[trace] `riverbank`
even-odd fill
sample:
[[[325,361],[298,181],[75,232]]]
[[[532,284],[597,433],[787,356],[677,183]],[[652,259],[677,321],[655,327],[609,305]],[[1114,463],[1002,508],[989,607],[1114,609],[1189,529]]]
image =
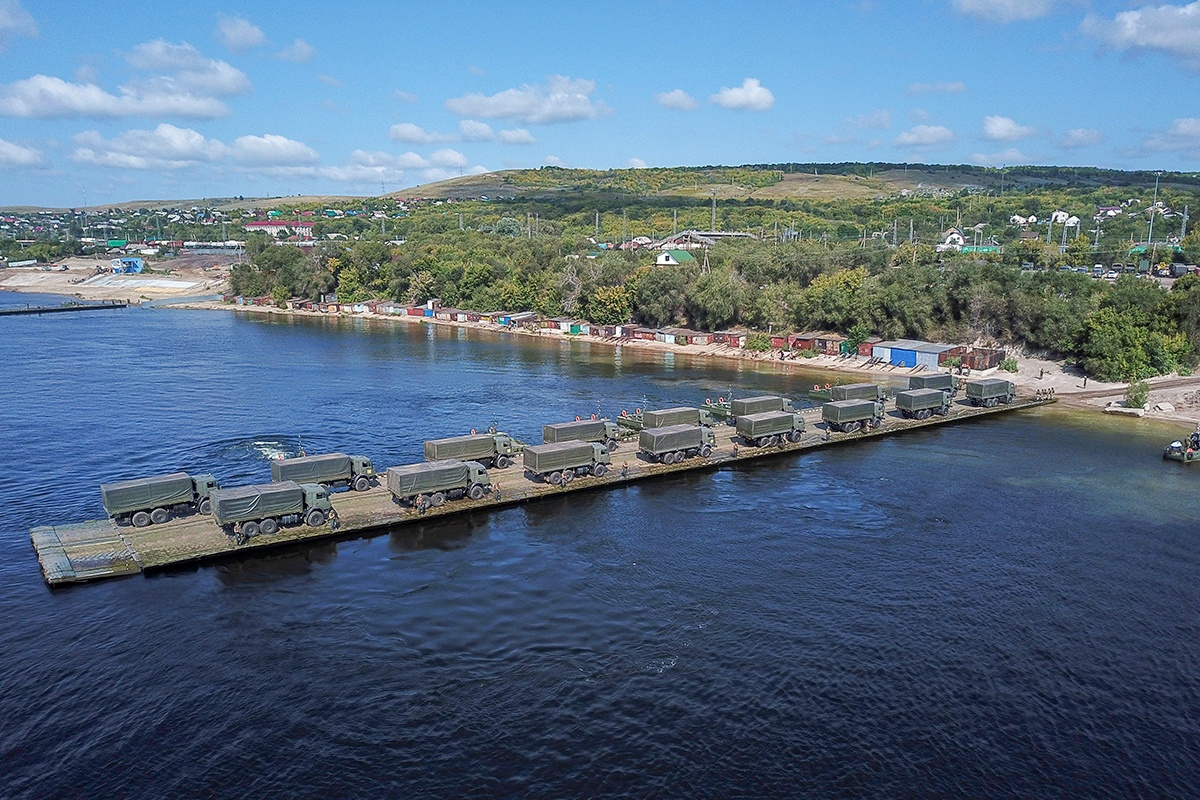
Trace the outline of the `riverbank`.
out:
[[[195,263],[176,259],[159,266],[171,266],[172,275],[111,275],[97,272],[97,261],[86,259],[69,259],[59,264],[67,269],[54,271],[24,269],[0,271],[0,291],[62,294],[88,300],[159,300],[219,293],[227,288],[220,256],[205,256]],[[888,365],[870,365],[863,356],[822,356],[780,359],[778,351],[758,353],[722,345],[677,345],[653,341],[586,337],[587,342],[603,346],[682,354],[700,358],[751,361],[786,372],[801,370],[824,374],[823,383],[845,382],[849,379],[900,380],[918,371]],[[1016,373],[989,370],[972,375],[1005,377],[1025,392],[1047,391],[1067,405],[1101,412],[1122,403],[1129,384],[1101,382],[1084,376],[1079,369],[1060,361],[1021,355]],[[1194,427],[1200,422],[1200,377],[1171,375],[1150,379],[1149,408],[1142,417]],[[367,313],[341,316],[377,320],[394,324],[426,324],[482,330],[543,339],[561,339],[564,334],[502,326],[484,322],[465,322],[380,314]],[[175,307],[303,317],[326,317],[320,312],[238,305],[216,302],[185,302]]]

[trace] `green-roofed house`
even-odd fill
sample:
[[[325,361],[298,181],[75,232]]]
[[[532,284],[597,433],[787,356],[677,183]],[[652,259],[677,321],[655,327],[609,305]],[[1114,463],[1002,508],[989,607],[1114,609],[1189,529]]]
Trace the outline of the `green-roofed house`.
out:
[[[674,249],[662,251],[656,259],[655,266],[662,266],[694,265],[696,262],[695,258],[686,250]]]

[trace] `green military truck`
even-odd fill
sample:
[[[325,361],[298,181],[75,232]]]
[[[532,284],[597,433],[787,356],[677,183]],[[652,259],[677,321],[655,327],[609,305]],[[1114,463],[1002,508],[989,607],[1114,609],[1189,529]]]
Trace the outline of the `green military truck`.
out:
[[[604,444],[609,452],[616,449],[620,432],[616,423],[609,420],[578,420],[580,421],[543,425],[543,439],[545,443],[556,443],[572,441],[589,442],[599,442]]]
[[[100,485],[102,502],[110,519],[119,524],[127,523],[137,527],[164,523],[172,516],[198,512],[206,515],[212,512],[211,492],[220,487],[211,473],[192,476],[182,471],[171,474],[130,480]]]
[[[422,511],[430,507],[440,507],[450,500],[457,500],[465,496],[473,500],[480,500],[491,490],[490,478],[486,469],[480,462],[448,459],[388,468],[385,482],[395,501],[401,505],[410,505]]]
[[[948,389],[921,388],[898,392],[895,396],[895,403],[896,407],[904,418],[911,419],[925,420],[934,414],[944,416],[950,411],[950,393]]]
[[[798,414],[778,410],[770,411],[737,416],[736,431],[748,444],[755,446],[772,446],[784,441],[799,442],[805,429],[804,419]]]
[[[965,394],[972,406],[994,407],[1000,403],[1010,404],[1015,398],[1015,385],[1010,381],[998,378],[984,378],[967,381]]]
[[[756,396],[756,397],[733,399],[730,404],[730,415],[736,419],[748,415],[759,414],[769,412],[794,412],[795,410],[790,400],[776,396]]]
[[[502,469],[512,465],[524,446],[505,433],[485,433],[452,437],[424,442],[424,452],[426,461],[432,462],[450,460],[478,462],[487,468],[495,467]]]
[[[830,389],[830,397],[831,401],[860,400],[867,399],[883,403],[886,397],[886,387],[872,383],[856,383],[835,386]]]
[[[914,375],[909,378],[909,389],[935,389],[948,391],[951,397],[956,397],[959,389],[959,381],[949,373],[938,372],[936,373]]]
[[[822,418],[829,431],[848,433],[857,431],[865,427],[876,428],[882,423],[883,407],[880,401],[869,399],[847,399],[825,403],[822,407]]]
[[[709,426],[677,424],[661,427],[643,429],[639,434],[639,450],[651,460],[666,464],[677,464],[685,459],[697,456],[709,458],[715,446],[715,435]]]
[[[316,483],[329,487],[349,486],[358,491],[365,491],[370,488],[372,479],[376,474],[371,460],[361,455],[352,456],[341,453],[326,454],[273,460],[271,464],[272,482],[292,481],[299,483]]]
[[[240,543],[259,534],[274,534],[282,527],[304,524],[320,528],[327,520],[334,521],[338,515],[331,504],[328,488],[314,483],[298,484],[292,480],[272,483],[214,490],[210,496],[214,521],[229,534],[237,534]]]
[[[544,480],[556,486],[589,474],[598,477],[603,477],[611,465],[611,455],[603,444],[596,442],[565,441],[525,447],[523,454],[525,471],[540,480]]]
[[[644,412],[642,416],[643,424],[643,429],[647,429],[681,425],[697,426],[695,425],[711,426],[713,422],[712,414],[708,410],[690,407],[677,407],[673,408]]]

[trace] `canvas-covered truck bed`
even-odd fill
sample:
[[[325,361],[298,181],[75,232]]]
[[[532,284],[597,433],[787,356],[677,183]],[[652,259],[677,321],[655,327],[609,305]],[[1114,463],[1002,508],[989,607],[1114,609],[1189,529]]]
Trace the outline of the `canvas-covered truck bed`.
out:
[[[116,516],[140,510],[191,503],[195,500],[194,484],[191,476],[183,471],[166,475],[122,481],[101,485],[102,502],[109,516]]]
[[[396,500],[402,502],[424,497],[430,498],[430,505],[440,505],[445,501],[445,495],[460,492],[476,500],[484,496],[490,484],[490,479],[485,468],[479,462],[448,459],[388,468],[386,475],[387,487]]]
[[[706,425],[711,424],[711,413],[693,407],[677,407],[643,412],[643,425],[645,429],[682,425]]]
[[[543,475],[566,469],[574,469],[585,466],[591,468],[596,462],[596,446],[589,442],[572,442],[568,441],[526,447],[523,454],[525,468],[537,475]]]
[[[842,432],[852,432],[868,426],[874,427],[879,424],[882,413],[882,407],[880,403],[874,400],[865,400],[861,399],[853,400],[847,400],[826,402],[822,407],[822,419],[830,430]]]
[[[293,481],[299,483],[327,483],[337,481],[349,480],[352,474],[353,466],[351,456],[340,453],[327,454],[275,460],[271,462],[272,481]]]
[[[799,441],[805,428],[804,418],[797,414],[777,410],[738,416],[736,426],[737,434],[750,443],[759,446],[777,444],[782,437],[793,442]]]
[[[585,442],[611,442],[615,445],[619,432],[616,423],[609,420],[582,420],[578,421],[543,425],[543,439],[545,443],[552,443],[576,441]]]
[[[867,399],[881,402],[885,396],[885,387],[872,383],[856,383],[835,386],[830,389],[830,400],[839,401],[857,399]]]
[[[215,490],[210,496],[212,502],[213,516],[218,525],[224,526],[244,521],[304,513],[304,495],[301,486],[293,481],[280,482]]]
[[[957,392],[957,382],[954,376],[949,373],[940,372],[934,373],[914,375],[909,378],[909,390],[924,389],[936,389],[949,391],[952,396]]]
[[[496,448],[493,434],[487,433],[458,436],[424,442],[425,459],[432,462],[450,460],[466,461],[482,458],[491,458],[496,453]]]
[[[1015,385],[1010,381],[998,378],[983,378],[968,381],[966,385],[966,396],[972,405],[993,407],[999,403],[1008,403],[1015,399]]]
[[[922,388],[898,392],[895,397],[895,405],[903,417],[910,418],[927,419],[932,413],[945,414],[949,409],[949,389]]]
[[[777,396],[755,396],[757,397],[733,399],[730,404],[730,411],[733,416],[738,418],[748,415],[770,412],[792,411],[792,402]]]

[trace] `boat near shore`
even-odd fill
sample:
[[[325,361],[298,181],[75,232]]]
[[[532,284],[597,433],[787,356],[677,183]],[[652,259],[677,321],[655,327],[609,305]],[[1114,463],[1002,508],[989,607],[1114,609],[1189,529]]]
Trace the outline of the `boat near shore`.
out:
[[[1164,448],[1163,460],[1172,460],[1184,463],[1190,463],[1194,461],[1200,461],[1200,427],[1198,430],[1181,439],[1173,441]]]

